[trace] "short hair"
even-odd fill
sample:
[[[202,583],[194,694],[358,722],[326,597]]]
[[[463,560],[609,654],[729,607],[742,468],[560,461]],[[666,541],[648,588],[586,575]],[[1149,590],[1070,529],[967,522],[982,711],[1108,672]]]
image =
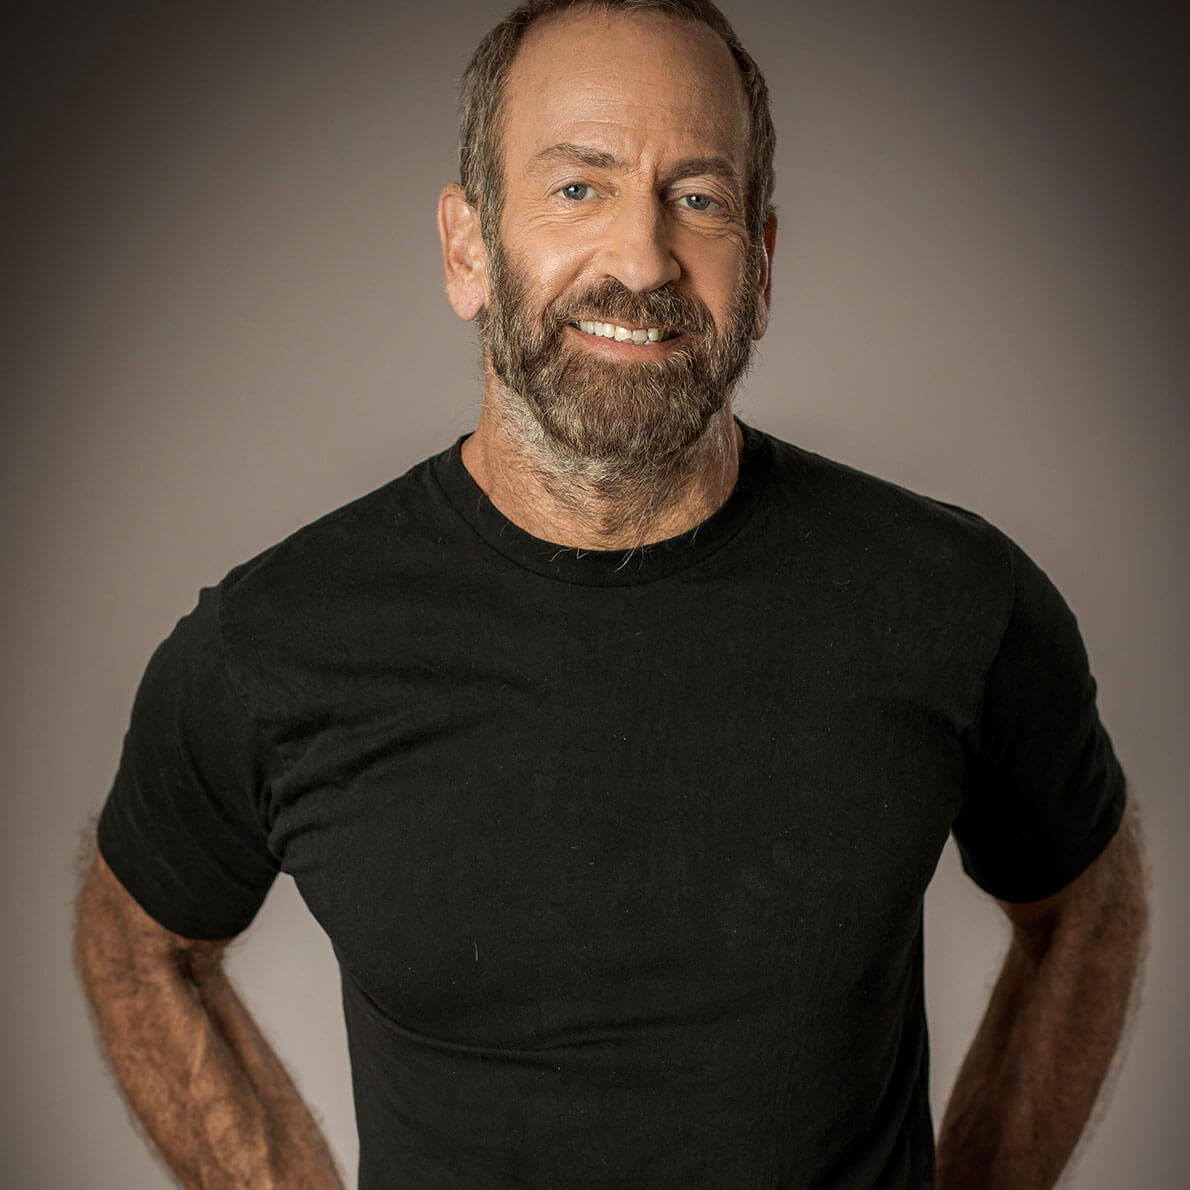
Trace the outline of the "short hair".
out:
[[[490,243],[496,238],[504,194],[501,117],[509,73],[517,52],[531,25],[549,15],[574,9],[601,9],[609,12],[656,13],[701,23],[718,35],[731,52],[739,70],[749,112],[750,157],[746,193],[746,217],[750,243],[760,245],[764,227],[773,209],[775,131],[772,123],[766,82],[752,57],[746,52],[728,21],[711,0],[526,0],[494,27],[479,44],[460,82],[459,176],[468,203],[479,208],[484,239]]]

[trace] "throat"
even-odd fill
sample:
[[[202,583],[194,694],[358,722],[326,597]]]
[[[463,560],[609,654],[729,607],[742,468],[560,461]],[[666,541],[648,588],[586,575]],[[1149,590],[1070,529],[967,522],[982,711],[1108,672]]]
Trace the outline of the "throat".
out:
[[[704,522],[729,498],[737,478],[743,436],[727,408],[715,417],[693,447],[664,468],[647,475],[626,473],[612,465],[557,458],[517,415],[515,403],[498,414],[486,404],[479,429],[463,444],[463,462],[475,481],[502,514],[531,536],[568,548],[588,550],[631,550],[677,536]]]

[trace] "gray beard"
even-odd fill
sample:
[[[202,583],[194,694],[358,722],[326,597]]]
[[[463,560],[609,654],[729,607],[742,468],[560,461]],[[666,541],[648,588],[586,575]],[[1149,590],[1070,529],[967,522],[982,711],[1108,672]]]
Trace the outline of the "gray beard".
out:
[[[527,283],[497,243],[488,252],[492,299],[481,327],[489,365],[500,386],[505,419],[538,459],[538,470],[557,496],[582,501],[578,490],[609,498],[642,520],[673,501],[694,467],[705,464],[705,454],[723,446],[707,432],[718,414],[724,411],[751,361],[756,294],[746,278],[735,295],[724,332],[720,337],[706,304],[666,288],[636,295],[612,277],[577,298],[559,299],[546,308],[535,326],[526,310]],[[619,364],[565,347],[565,327],[582,319],[680,329],[686,341],[665,359]]]

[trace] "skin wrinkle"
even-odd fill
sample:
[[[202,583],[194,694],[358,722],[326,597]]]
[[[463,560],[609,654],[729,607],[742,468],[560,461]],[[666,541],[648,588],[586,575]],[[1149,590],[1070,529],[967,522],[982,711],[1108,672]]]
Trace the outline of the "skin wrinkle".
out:
[[[734,485],[741,439],[731,417],[730,396],[751,362],[751,343],[766,325],[769,232],[763,245],[749,240],[742,176],[746,175],[749,115],[738,70],[727,45],[703,26],[650,16],[616,17],[585,11],[543,21],[528,33],[509,75],[500,123],[505,175],[498,233],[489,235],[481,208],[475,272],[484,289],[477,312],[486,353],[485,402],[479,430],[464,445],[464,463],[500,510],[535,535],[569,546],[628,549],[691,529],[723,503]],[[587,319],[633,327],[683,330],[663,358],[608,358],[568,324]],[[712,200],[703,211],[683,204],[691,193]],[[584,187],[577,198],[560,194],[570,184]]]
[[[316,1122],[222,972],[223,943],[199,943],[172,934],[146,916],[97,856],[80,903],[76,957],[121,1082],[170,1160],[194,1186],[341,1190],[342,1184]],[[1075,884],[1038,907],[1005,907],[1016,927],[1010,960],[954,1096],[954,1127],[939,1149],[939,1190],[1018,1190],[1052,1184],[1046,1169],[1060,1164],[1081,1122],[1072,1086],[1091,1098],[1115,1040],[1113,1025],[1126,1004],[1128,972],[1144,927],[1143,892],[1136,887],[1138,842],[1123,829],[1118,838]],[[698,46],[683,40],[693,26],[603,15],[603,37],[630,19],[636,40],[610,59],[618,71],[653,33],[665,32],[670,53],[639,54],[650,70],[619,74],[626,88],[658,84],[672,55],[681,61],[688,102],[647,105],[648,119],[614,120],[616,103],[605,95],[596,121],[578,122],[579,131],[621,129],[626,139],[607,148],[626,169],[613,170],[602,197],[634,204],[616,227],[634,233],[637,255],[657,273],[649,283],[623,287],[634,299],[666,289],[702,304],[718,337],[723,338],[742,284],[758,307],[751,337],[763,334],[773,225],[764,239],[746,234],[753,198],[723,221],[692,220],[660,205],[685,146],[667,156],[669,136],[718,138],[717,120],[732,103],[713,104],[705,126],[687,122],[689,112],[723,81],[713,68],[695,69]],[[489,370],[481,430],[467,442],[488,444],[478,456],[488,481],[527,489],[514,522],[560,542],[575,534],[575,549],[604,548],[610,538],[634,545],[696,526],[725,499],[735,473],[740,440],[727,405],[711,418],[695,465],[668,504],[656,484],[634,493],[626,485],[602,493],[585,476],[556,476],[525,446],[534,433],[529,415],[517,429],[508,392]],[[523,242],[510,242],[510,258],[530,268],[522,331],[562,307],[634,261],[615,255],[616,237],[577,210],[530,213],[532,194],[523,187],[511,196]],[[450,204],[453,212],[441,220],[456,257],[446,265],[453,301],[468,319],[491,297],[481,241],[490,245],[491,211]],[[618,498],[639,498],[636,520],[615,520]],[[558,232],[552,250],[537,253],[536,237]],[[576,79],[599,58],[579,51]],[[556,33],[575,34],[573,13]],[[562,261],[553,274],[546,268],[551,254]],[[544,484],[550,477],[563,486],[551,493]],[[470,271],[451,279],[466,257]],[[520,187],[525,174],[510,170]]]
[[[530,163],[526,171],[529,177],[554,164],[584,166],[598,170],[614,170],[636,173],[629,164],[610,152],[572,142],[562,142],[540,151]],[[658,178],[659,186],[664,188],[686,179],[693,179],[705,174],[729,186],[733,199],[742,188],[739,172],[730,160],[722,156],[691,157],[679,162]]]
[[[562,300],[544,312],[541,326],[526,328],[525,280],[501,260],[493,270],[492,316],[485,329],[492,369],[501,386],[503,410],[513,430],[548,461],[537,472],[552,493],[580,511],[591,491],[606,499],[602,531],[610,536],[652,516],[674,498],[673,484],[680,484],[697,456],[711,419],[723,411],[750,358],[750,333],[754,312],[747,287],[740,290],[726,335],[719,341],[709,310],[668,290],[634,297],[615,282],[572,301]],[[676,326],[683,329],[683,346],[665,361],[605,366],[561,345],[566,326],[585,317],[622,324]]]

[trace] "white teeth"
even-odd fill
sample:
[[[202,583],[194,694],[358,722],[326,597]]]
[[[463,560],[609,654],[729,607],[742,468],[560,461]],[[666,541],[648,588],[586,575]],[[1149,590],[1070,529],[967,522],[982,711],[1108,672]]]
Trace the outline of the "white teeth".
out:
[[[638,345],[660,341],[664,332],[659,328],[629,328],[604,322],[580,320],[577,325],[585,333],[622,342],[631,342]]]

